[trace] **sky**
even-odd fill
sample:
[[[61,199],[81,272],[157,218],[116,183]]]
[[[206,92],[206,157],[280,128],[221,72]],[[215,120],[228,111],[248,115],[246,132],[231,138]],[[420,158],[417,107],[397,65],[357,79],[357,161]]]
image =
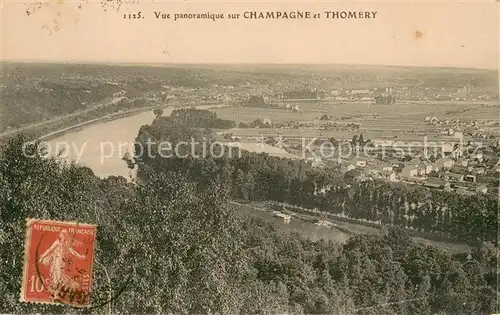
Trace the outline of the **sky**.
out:
[[[124,3],[118,9],[117,0],[106,1],[106,5],[97,0],[52,0],[37,4],[20,0],[4,0],[1,14],[1,56],[3,60],[30,61],[130,63],[273,63],[360,64],[420,66],[440,66],[499,69],[499,16],[500,0],[414,2],[376,1],[364,2],[284,1],[279,2],[205,1],[180,1],[146,0]],[[300,20],[250,20],[241,18],[236,20],[160,20],[155,18],[155,12],[171,13],[241,13],[248,11],[290,11],[301,10],[321,14],[320,19]],[[377,11],[376,19],[350,20],[326,19],[325,11]],[[140,12],[144,19],[124,19],[123,14]]]

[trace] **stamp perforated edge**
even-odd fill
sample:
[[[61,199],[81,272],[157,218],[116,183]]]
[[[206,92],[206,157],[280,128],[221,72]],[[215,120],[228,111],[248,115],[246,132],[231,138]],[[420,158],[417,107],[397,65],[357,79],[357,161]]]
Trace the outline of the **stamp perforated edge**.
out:
[[[24,246],[24,252],[23,267],[21,277],[22,277],[21,282],[20,295],[19,302],[38,304],[65,305],[60,303],[55,302],[51,302],[44,300],[26,300],[24,295],[26,286],[26,274],[28,270],[28,263],[29,253],[30,249],[29,244],[31,237],[31,225],[36,222],[39,223],[54,224],[73,224],[84,227],[91,227],[97,229],[98,225],[94,224],[90,224],[73,221],[64,221],[54,220],[42,219],[26,218],[26,228]],[[93,274],[94,257],[90,264],[91,268]],[[95,242],[96,235],[94,235],[94,240]],[[92,278],[93,281],[93,275]]]

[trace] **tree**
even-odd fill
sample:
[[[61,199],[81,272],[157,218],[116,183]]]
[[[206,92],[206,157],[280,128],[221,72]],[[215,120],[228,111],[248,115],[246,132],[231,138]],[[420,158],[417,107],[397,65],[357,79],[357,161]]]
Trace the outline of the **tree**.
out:
[[[356,135],[354,135],[351,142],[352,146],[355,147],[358,143],[358,136]]]
[[[157,108],[153,110],[154,115],[155,113],[156,118],[158,118],[162,116],[163,114],[163,109],[159,108]]]
[[[363,134],[361,133],[358,139],[358,141],[361,147],[363,147],[365,143],[364,141]]]

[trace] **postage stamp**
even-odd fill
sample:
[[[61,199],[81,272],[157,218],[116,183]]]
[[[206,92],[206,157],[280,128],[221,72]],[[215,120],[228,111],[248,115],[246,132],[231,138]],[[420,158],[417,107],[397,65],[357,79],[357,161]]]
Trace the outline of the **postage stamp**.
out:
[[[90,305],[90,300],[92,284],[95,243],[97,229],[97,225],[48,220],[28,219],[25,243],[25,257],[23,271],[20,301],[25,302],[53,304],[66,304],[78,307],[86,307]]]

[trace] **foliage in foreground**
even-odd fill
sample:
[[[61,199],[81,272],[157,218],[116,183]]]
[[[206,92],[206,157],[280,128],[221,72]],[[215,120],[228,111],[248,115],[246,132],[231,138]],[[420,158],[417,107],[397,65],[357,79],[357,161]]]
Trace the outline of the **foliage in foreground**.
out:
[[[117,295],[113,302],[91,310],[98,313],[261,314],[298,313],[361,314],[493,314],[497,295],[494,283],[488,283],[486,274],[481,272],[487,253],[478,251],[477,258],[461,263],[438,249],[414,243],[402,232],[392,229],[382,236],[354,236],[345,245],[322,241],[314,242],[295,234],[281,234],[271,224],[241,216],[225,202],[230,189],[224,176],[215,176],[202,187],[179,172],[156,172],[148,175],[148,183],[134,185],[119,177],[112,177],[102,180],[94,176],[89,168],[62,164],[54,159],[28,158],[20,152],[24,138],[14,138],[0,152],[0,215],[2,228],[0,238],[0,309],[7,313],[64,313],[87,312],[58,306],[18,303],[20,287],[25,221],[26,217],[98,223],[98,232],[93,301],[97,305]]]

